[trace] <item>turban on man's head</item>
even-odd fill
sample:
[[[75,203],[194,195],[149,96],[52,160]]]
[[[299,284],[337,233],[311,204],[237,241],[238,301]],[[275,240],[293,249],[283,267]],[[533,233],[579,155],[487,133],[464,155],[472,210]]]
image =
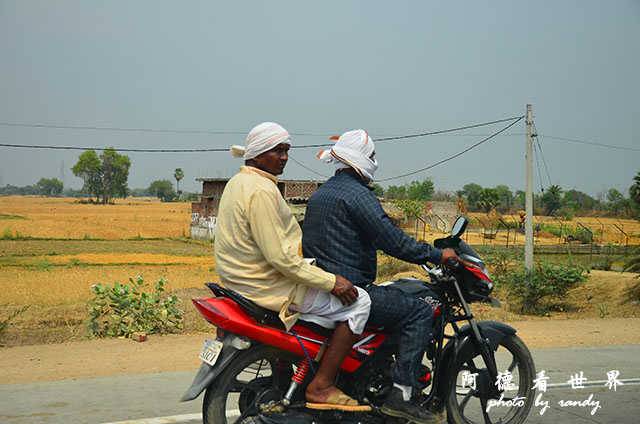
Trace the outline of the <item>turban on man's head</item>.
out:
[[[280,144],[291,144],[290,140],[290,136],[287,130],[278,124],[271,122],[265,122],[258,125],[251,130],[245,142],[245,146],[233,145],[230,150],[232,156],[238,158],[243,157],[245,161],[252,159],[272,149]]]
[[[322,151],[317,157],[326,162],[333,162],[337,168],[344,168],[351,167],[364,179],[368,182],[372,182],[374,174],[378,167],[378,164],[375,158],[370,159],[375,150],[373,141],[366,131],[359,129],[346,132],[341,135],[331,149]]]

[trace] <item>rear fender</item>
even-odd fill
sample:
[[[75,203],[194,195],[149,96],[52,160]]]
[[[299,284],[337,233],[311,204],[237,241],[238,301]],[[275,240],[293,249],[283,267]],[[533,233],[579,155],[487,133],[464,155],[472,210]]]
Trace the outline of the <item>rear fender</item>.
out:
[[[200,367],[190,387],[182,397],[181,402],[189,401],[198,397],[220,374],[233,360],[240,352],[240,350],[233,346],[231,343],[235,337],[226,337],[223,341],[223,346],[217,361],[213,367],[208,364],[203,362]]]
[[[442,352],[440,376],[438,379],[438,393],[442,399],[449,393],[451,383],[455,385],[455,380],[451,374],[457,358],[468,354],[475,348],[473,338],[472,329],[469,325],[465,325],[457,332],[452,340],[446,344]],[[516,333],[516,329],[504,323],[493,321],[480,321],[477,325],[481,334],[487,341],[488,345],[492,352],[495,352],[501,340],[505,337]]]

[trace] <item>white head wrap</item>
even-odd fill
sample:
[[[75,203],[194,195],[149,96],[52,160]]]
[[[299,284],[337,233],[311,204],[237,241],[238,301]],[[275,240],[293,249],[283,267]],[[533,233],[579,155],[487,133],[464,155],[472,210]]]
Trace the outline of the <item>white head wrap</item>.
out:
[[[374,174],[378,167],[377,160],[369,158],[375,151],[374,142],[365,130],[359,129],[346,132],[341,135],[331,149],[322,151],[317,157],[326,162],[334,162],[337,169],[351,167],[364,179],[368,182],[372,182]]]
[[[290,144],[290,136],[287,130],[278,124],[271,122],[265,122],[258,125],[251,130],[245,142],[245,146],[233,145],[230,149],[230,154],[234,157],[238,158],[243,157],[245,161],[252,159],[272,149],[280,144]]]

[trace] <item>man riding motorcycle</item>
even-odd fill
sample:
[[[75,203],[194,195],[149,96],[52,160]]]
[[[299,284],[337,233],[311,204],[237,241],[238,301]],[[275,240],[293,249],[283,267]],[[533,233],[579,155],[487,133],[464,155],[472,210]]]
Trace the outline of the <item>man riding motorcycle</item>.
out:
[[[253,301],[261,307],[277,312],[286,329],[290,329],[298,317],[313,315],[323,317],[335,326],[331,341],[317,374],[307,387],[306,396],[309,408],[349,411],[368,411],[371,407],[359,403],[335,387],[334,380],[340,365],[364,328],[369,313],[370,299],[363,289],[355,287],[345,278],[331,274],[311,265],[297,255],[301,240],[301,230],[277,187],[277,175],[282,173],[287,162],[290,143],[289,133],[278,124],[267,122],[255,127],[249,134],[244,146],[232,146],[231,155],[244,158],[246,164],[227,184],[220,201],[216,228],[215,253],[217,271],[224,286]]]
[[[365,130],[354,130],[343,133],[331,149],[323,151],[318,157],[327,162],[333,162],[337,169],[334,176],[325,183],[312,195],[306,208],[302,244],[304,256],[316,258],[319,267],[327,271],[345,276],[355,285],[365,289],[371,298],[371,310],[367,324],[373,326],[382,326],[393,331],[399,342],[399,352],[391,370],[394,386],[381,410],[385,414],[421,423],[439,423],[441,419],[418,405],[412,398],[412,390],[416,382],[424,353],[430,339],[433,311],[427,303],[395,287],[383,287],[372,284],[376,277],[378,249],[404,261],[420,264],[428,262],[443,263],[450,259],[459,260],[452,249],[437,249],[426,243],[418,242],[391,224],[387,215],[367,184],[371,182],[378,165],[373,141]]]

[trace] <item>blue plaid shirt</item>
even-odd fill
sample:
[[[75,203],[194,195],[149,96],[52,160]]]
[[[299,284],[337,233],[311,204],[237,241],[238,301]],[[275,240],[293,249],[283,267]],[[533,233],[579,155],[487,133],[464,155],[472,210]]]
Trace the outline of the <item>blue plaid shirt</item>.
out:
[[[408,262],[420,264],[426,262],[439,263],[442,255],[441,251],[425,243],[418,242],[393,225],[377,199],[368,187],[364,185],[360,177],[347,171],[336,171],[336,174],[320,187],[316,193],[312,195],[307,206],[304,221],[302,245],[304,257],[316,258],[318,266],[328,272],[343,276],[356,285],[363,286],[375,280],[377,269],[377,250],[381,250],[392,256]]]

